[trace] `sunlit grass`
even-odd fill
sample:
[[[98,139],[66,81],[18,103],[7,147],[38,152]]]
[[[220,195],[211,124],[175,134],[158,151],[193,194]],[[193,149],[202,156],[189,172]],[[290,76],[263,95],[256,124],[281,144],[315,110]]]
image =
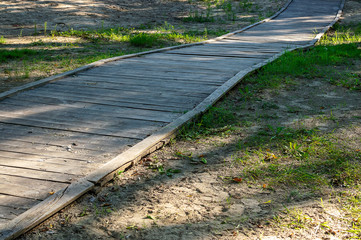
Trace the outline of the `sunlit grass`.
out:
[[[91,30],[87,31],[83,30],[71,30],[64,32],[53,32],[53,35],[57,36],[70,37],[78,37],[93,42],[100,43],[113,42],[118,42],[129,43],[135,46],[148,47],[152,47],[166,45],[170,45],[184,43],[188,43],[201,41],[207,39],[207,35],[200,35],[183,33],[176,31],[172,25],[165,23],[163,26],[152,29],[145,29],[123,28],[124,27],[105,29]]]

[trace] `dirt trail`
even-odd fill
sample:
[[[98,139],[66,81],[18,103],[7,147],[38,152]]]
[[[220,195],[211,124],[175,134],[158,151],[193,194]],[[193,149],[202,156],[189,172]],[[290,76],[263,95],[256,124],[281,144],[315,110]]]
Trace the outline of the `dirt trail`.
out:
[[[332,133],[337,138],[356,150],[361,148],[359,136],[361,135],[361,110],[360,105],[361,93],[332,85],[319,79],[294,79],[294,84],[290,87],[278,90],[259,93],[256,100],[246,102],[236,113],[239,118],[255,119],[256,124],[251,127],[245,127],[236,134],[229,133],[208,137],[194,141],[178,141],[152,154],[108,184],[97,193],[89,194],[19,239],[197,239],[348,239],[348,234],[341,231],[347,227],[337,220],[341,214],[335,205],[330,204],[321,209],[319,198],[327,196],[327,191],[320,195],[309,195],[305,192],[297,193],[297,189],[283,188],[272,191],[261,185],[254,185],[244,182],[230,184],[226,177],[238,175],[234,160],[239,144],[246,142],[255,132],[267,126],[303,127],[307,128],[318,127],[322,133]],[[300,208],[317,222],[327,222],[331,229],[335,229],[335,234],[317,228],[317,224],[312,228],[301,231],[294,229],[283,230],[263,223],[267,220],[272,220],[283,205],[290,209],[294,206]],[[359,1],[346,1],[344,18],[341,23],[360,23],[361,5]],[[237,102],[239,91],[234,91],[228,95],[226,101]],[[181,11],[185,9],[188,3],[182,2],[183,6],[178,6]],[[143,19],[140,13],[136,18]],[[124,8],[116,11],[126,11]],[[359,61],[356,66],[361,66]]]
[[[181,25],[186,29],[197,29],[204,30],[205,27],[213,28],[232,29],[237,28],[238,23],[216,22],[211,23],[184,22],[183,19],[196,11],[200,13],[205,11],[205,5],[198,1],[178,0],[70,0],[65,1],[51,0],[40,0],[36,1],[30,0],[21,1],[13,0],[7,1],[0,1],[0,20],[2,24],[0,28],[0,36],[22,36],[34,34],[34,31],[44,31],[44,24],[46,23],[47,31],[55,30],[60,31],[66,31],[72,29],[83,30],[107,28],[128,27],[138,27],[142,25],[161,25],[165,22],[178,26]],[[259,10],[264,9],[267,13],[276,11],[285,1],[278,1],[275,5],[273,1],[265,0],[245,1]],[[218,9],[215,9],[213,14],[217,14]],[[242,13],[236,13],[238,17]],[[243,16],[246,18],[251,16]]]

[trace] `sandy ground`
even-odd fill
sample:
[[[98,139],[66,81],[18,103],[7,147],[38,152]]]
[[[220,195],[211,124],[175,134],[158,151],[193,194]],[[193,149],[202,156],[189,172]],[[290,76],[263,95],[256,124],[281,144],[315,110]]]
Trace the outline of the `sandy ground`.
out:
[[[198,1],[178,0],[70,0],[64,1],[54,0],[26,0],[22,1],[14,0],[9,0],[5,1],[0,1],[0,20],[2,24],[0,28],[0,36],[14,36],[34,34],[34,31],[44,31],[44,22],[48,31],[52,30],[63,31],[71,29],[93,29],[121,27],[138,27],[141,25],[162,25],[166,21],[173,25],[182,25],[186,28],[201,29],[207,26],[211,28],[219,24],[209,23],[185,23],[181,20],[192,12],[199,11],[204,11],[206,7]],[[263,9],[268,12],[273,12],[283,5],[284,1],[255,0],[250,2],[256,4],[258,9]],[[234,28],[237,24],[220,23],[223,29]],[[238,17],[242,13],[237,13]],[[216,12],[221,10],[213,10]]]
[[[347,239],[347,235],[334,235],[315,229],[300,231],[285,231],[265,225],[259,219],[271,219],[282,205],[301,207],[308,214],[319,221],[328,221],[337,232],[345,228],[330,216],[340,214],[332,205],[327,208],[330,214],[326,215],[321,213],[319,203],[314,200],[320,196],[296,196],[291,203],[284,198],[291,189],[281,189],[270,191],[260,186],[241,184],[230,184],[224,181],[225,177],[235,174],[232,165],[233,154],[238,143],[244,140],[259,128],[272,124],[292,125],[296,120],[308,115],[308,119],[297,123],[308,127],[317,126],[321,131],[328,132],[334,129],[337,137],[346,138],[355,149],[360,148],[359,137],[361,133],[361,119],[353,116],[361,116],[360,100],[361,93],[334,86],[316,79],[310,82],[306,79],[298,79],[294,87],[282,90],[276,94],[269,92],[261,93],[259,97],[262,101],[250,102],[245,110],[239,110],[238,115],[257,114],[277,115],[278,119],[269,119],[251,128],[245,128],[243,134],[235,135],[215,136],[195,141],[178,141],[142,160],[140,164],[123,173],[96,193],[87,194],[76,202],[19,239],[188,239],[311,239]],[[55,4],[59,1],[23,1],[27,12],[15,10],[18,1],[0,1],[7,6],[6,10],[14,17],[1,34],[15,34],[22,27],[32,29],[32,24],[23,16],[39,16],[33,8],[42,6],[44,12],[38,22],[47,21],[47,13],[55,20],[49,25],[64,23],[64,26],[76,25],[80,27],[97,25],[104,20],[104,24],[112,24],[116,22],[130,22],[163,21],[164,12],[174,6],[168,1],[150,1],[141,7],[138,0],[125,4],[118,4],[114,1],[82,1],[78,0]],[[361,1],[347,1],[344,17],[341,23],[360,23]],[[177,1],[175,8],[180,13],[173,16],[174,20],[183,16],[189,7],[189,1]],[[317,117],[321,108],[324,113],[332,113],[342,124],[336,126],[333,121],[325,121]],[[278,107],[266,110],[262,107],[263,101],[272,102]],[[161,170],[178,169],[180,173],[159,174]],[[139,13],[127,14],[128,9],[138,7]],[[57,11],[63,4],[69,5],[65,12]],[[290,105],[298,109],[293,113],[289,111]],[[83,16],[83,23],[75,19],[79,15]],[[193,161],[182,156],[192,154]],[[232,92],[228,97],[230,101],[235,100]],[[240,222],[238,226],[231,224],[236,221]],[[202,163],[202,159],[207,159],[207,164]],[[82,12],[76,12],[81,6]],[[64,13],[72,17],[66,18]],[[0,18],[4,19],[3,11]]]

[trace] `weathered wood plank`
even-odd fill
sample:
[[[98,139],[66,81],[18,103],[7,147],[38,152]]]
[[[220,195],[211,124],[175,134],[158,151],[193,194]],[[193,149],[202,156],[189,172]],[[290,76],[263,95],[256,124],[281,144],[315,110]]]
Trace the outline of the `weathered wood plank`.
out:
[[[52,172],[41,170],[28,169],[31,165],[31,162],[24,161],[20,167],[12,167],[8,166],[0,165],[0,175],[9,176],[25,177],[33,179],[43,180],[50,181],[65,183],[70,183],[80,177],[84,176],[85,171],[84,170],[82,174],[74,175],[66,173]],[[59,169],[61,169],[61,166],[59,166]]]
[[[227,39],[242,41],[249,42],[249,41],[253,41],[259,43],[265,43],[272,42],[289,44],[296,45],[305,45],[309,43],[312,39],[313,38],[309,38],[309,40],[295,40],[288,38],[289,39],[279,38],[266,38],[263,36],[247,36],[249,37],[243,36],[239,37],[235,36],[230,37],[226,38]]]
[[[282,49],[282,50],[294,47],[295,45],[285,43],[273,42],[262,43],[262,42],[242,41],[225,38],[218,41],[210,43],[210,44],[215,45],[219,45],[227,47],[244,48],[250,48],[254,49],[263,48]]]
[[[16,237],[33,227],[37,224],[43,221],[48,217],[52,215],[73,201],[74,201],[86,192],[92,189],[94,186],[93,184],[87,181],[79,181],[79,182],[72,184],[65,188],[59,191],[31,209],[27,211],[23,214],[4,225],[0,227],[0,237],[4,239],[11,237]]]
[[[233,42],[222,41],[224,42],[216,41],[218,42],[206,44],[204,45],[207,49],[214,50],[222,51],[227,50],[225,51],[234,50],[238,50],[246,53],[251,52],[251,53],[255,52],[260,53],[275,53],[273,54],[279,53],[286,49],[287,47],[282,45],[280,46],[274,46],[266,44],[248,43],[250,44],[240,44],[240,43],[236,41],[232,43]],[[201,49],[198,45],[192,48],[195,49]]]
[[[0,148],[0,155],[2,159],[9,159],[9,158],[22,160],[38,162],[52,163],[59,164],[68,164],[72,166],[75,168],[79,167],[80,168],[84,167],[84,169],[96,168],[99,165],[94,162],[94,161],[78,159],[68,158],[57,156],[50,156],[45,153],[36,153],[18,152],[14,149],[10,150],[1,150]]]
[[[124,127],[126,130],[133,129],[135,133],[135,127],[138,122],[131,124],[131,121],[125,119],[134,119],[146,121],[151,121],[165,123],[170,122],[182,114],[181,113],[171,112],[166,112],[118,107],[114,107],[84,103],[64,105],[50,105],[31,102],[33,103],[17,101],[16,104],[14,99],[2,103],[0,110],[1,121],[6,121],[7,118],[12,119],[17,118],[17,120],[26,119],[36,120],[40,121],[45,120],[53,123],[72,126],[72,122],[79,122],[76,120],[85,120],[82,122],[92,124],[89,128],[102,130],[101,128],[103,122],[110,130],[119,132],[119,127],[113,129],[111,124]],[[73,119],[63,123],[56,120],[67,119],[65,118]],[[156,124],[148,124],[144,127],[148,128]],[[88,117],[93,117],[93,121],[89,120],[87,122]],[[92,127],[95,124],[100,127]],[[83,124],[79,127],[85,126]]]
[[[37,101],[47,102],[51,104],[59,104],[57,103],[72,104],[73,102],[82,103],[105,105],[119,107],[135,108],[140,109],[151,110],[155,110],[167,112],[182,112],[190,109],[190,107],[174,106],[170,106],[154,105],[143,103],[123,101],[119,101],[101,98],[100,100],[97,96],[82,97],[64,92],[65,93],[48,93],[47,96],[38,92],[30,92],[32,93],[25,92],[20,97],[33,98]]]
[[[23,139],[19,137],[15,137],[10,131],[5,132],[1,131],[1,133],[5,133],[5,135],[1,135],[0,138],[0,144],[4,145],[25,146],[30,146],[34,148],[35,149],[44,149],[44,148],[57,150],[76,151],[89,154],[89,155],[96,154],[102,154],[110,152],[99,149],[97,149],[86,147],[88,148],[82,148],[80,147],[76,144],[71,143],[66,145],[67,144],[50,144],[46,142],[40,137],[29,139]]]
[[[235,64],[228,65],[228,64],[215,66],[211,65],[207,62],[197,63],[190,62],[185,59],[173,59],[173,58],[165,60],[163,59],[157,59],[155,60],[149,57],[140,58],[130,59],[127,61],[135,66],[141,66],[142,69],[148,69],[150,70],[156,67],[165,69],[169,72],[173,69],[181,69],[181,71],[186,71],[186,73],[198,73],[207,74],[215,72],[218,73],[222,73],[227,75],[230,71],[235,71]],[[122,62],[116,62],[106,65],[110,67],[115,67],[119,68],[124,69],[125,66],[120,63]]]
[[[146,69],[140,69],[139,71],[135,71],[132,69],[126,68],[122,69],[116,66],[112,66],[111,70],[106,68],[92,69],[85,72],[79,73],[79,75],[102,75],[127,76],[135,76],[139,78],[146,77],[150,77],[156,79],[160,78],[173,79],[178,79],[192,81],[204,81],[213,82],[213,80],[221,81],[226,78],[233,73],[214,72],[212,75],[206,72],[202,72],[182,71],[181,68],[166,69],[163,71],[157,71],[150,67]],[[174,57],[185,57],[181,55],[172,55],[174,60],[178,60]],[[211,67],[217,65],[209,63]],[[167,53],[163,55],[168,55]]]
[[[91,72],[88,71],[77,74],[77,77],[81,76],[85,76],[87,77],[92,76],[101,77],[124,78],[130,78],[142,80],[147,81],[149,80],[162,81],[183,82],[190,83],[213,84],[221,84],[225,82],[229,75],[211,75],[201,74],[203,75],[196,74],[192,75],[180,74],[174,74],[173,76],[159,75],[153,72],[149,72],[147,75],[136,72],[135,73],[129,72],[128,73],[124,72],[107,72],[105,71]]]
[[[169,54],[163,53],[156,53],[158,54],[154,54],[147,56],[143,57],[146,59],[153,59],[151,60],[156,61],[159,59],[165,59],[171,61],[186,61],[190,63],[195,62],[201,62],[206,65],[210,67],[232,68],[236,67],[237,70],[246,66],[251,66],[262,61],[263,61],[263,59],[241,58],[220,57],[214,56],[201,56],[193,55],[195,56],[177,55],[173,55],[170,59]]]
[[[206,90],[196,89],[200,87],[207,89],[213,89],[221,84],[207,81],[203,82],[185,81],[169,81],[160,79],[148,78],[142,79],[144,78],[128,77],[118,77],[114,76],[100,77],[92,75],[78,75],[77,77],[64,79],[56,82],[58,84],[69,83],[83,83],[92,86],[98,87],[98,83],[110,83],[117,84],[123,87],[138,87],[142,88],[146,87],[145,90],[149,92],[149,88],[154,88],[153,92],[158,90],[176,91],[199,92],[203,92]]]
[[[88,149],[86,148],[99,149],[107,149],[108,146],[110,149],[119,148],[119,146],[125,146],[129,145],[134,144],[134,140],[127,138],[112,137],[106,136],[102,136],[85,133],[81,133],[68,131],[64,131],[25,126],[8,124],[0,123],[0,139],[12,139],[25,141],[30,142],[34,142],[46,144],[63,147],[70,145],[74,148],[81,148]]]
[[[180,49],[164,52],[167,54],[187,55],[206,56],[218,56],[225,57],[244,58],[248,59],[250,58],[263,60],[272,57],[274,53],[262,53],[254,51],[248,51],[248,52],[236,50],[222,49],[211,49],[204,46],[203,48],[197,47],[199,48],[190,48]],[[218,68],[222,69],[222,66]]]
[[[77,81],[95,80],[107,82],[116,82],[124,84],[131,84],[143,86],[153,86],[155,85],[172,87],[185,89],[186,88],[207,87],[219,86],[225,81],[221,79],[217,81],[207,81],[209,80],[204,81],[200,80],[201,81],[191,80],[193,81],[178,79],[174,79],[147,77],[148,76],[143,77],[139,77],[132,75],[126,75],[121,77],[114,75],[109,75],[105,77],[100,77],[96,75],[89,75],[84,72],[84,74],[75,76],[74,80]]]
[[[0,230],[1,228],[1,227],[8,223],[10,220],[6,219],[0,218]],[[0,235],[1,237],[1,233]]]
[[[156,99],[145,96],[142,95],[136,98],[125,96],[119,95],[117,96],[113,94],[107,95],[103,94],[100,100],[99,95],[94,91],[79,94],[78,91],[72,91],[71,89],[62,91],[58,91],[50,93],[47,89],[40,88],[35,90],[22,93],[21,96],[27,97],[28,96],[39,96],[50,97],[54,96],[60,99],[62,103],[67,103],[73,101],[70,99],[76,99],[77,102],[79,98],[80,99],[84,99],[91,104],[92,102],[101,104],[105,101],[104,103],[112,103],[117,104],[126,103],[138,105],[144,105],[146,110],[149,106],[160,106],[159,110],[163,109],[160,107],[165,107],[176,108],[175,111],[183,111],[182,107],[188,109],[194,107],[194,104],[199,101],[196,99],[184,99],[183,104],[180,104],[180,101],[173,101],[171,98],[167,103],[164,98]],[[70,100],[64,100],[68,98]],[[180,107],[182,110],[179,110]]]
[[[7,175],[0,175],[0,180],[3,184],[0,184],[0,194],[5,194],[20,197],[30,198],[40,200],[42,200],[51,195],[50,193],[64,188],[68,186],[69,184],[62,183],[42,180],[33,179],[24,177],[11,176]]]
[[[167,52],[153,54],[151,55],[146,55],[136,58],[125,61],[118,61],[110,63],[105,67],[112,66],[118,66],[119,69],[126,70],[126,65],[128,70],[132,68],[128,66],[133,66],[138,69],[137,65],[147,60],[152,59],[152,64],[145,62],[144,66],[139,70],[146,69],[152,71],[159,72],[160,76],[164,75],[168,76],[172,76],[172,72],[182,73],[186,74],[187,69],[192,69],[191,74],[205,74],[219,70],[227,70],[232,71],[234,67],[240,64],[245,64],[251,61],[250,59],[244,58],[217,57],[213,56],[194,56],[190,57],[178,56],[175,55],[171,57],[167,54],[168,50]],[[172,65],[165,70],[159,69],[156,68],[162,68],[161,56],[165,56],[168,61],[166,65],[170,64]],[[87,70],[91,72],[98,68]],[[148,67],[152,65],[152,68]],[[138,71],[132,71],[135,73]],[[204,70],[209,70],[205,72]]]
[[[26,135],[21,136],[20,134],[13,134],[10,129],[9,131],[1,131],[1,133],[7,135],[0,135],[0,144],[3,142],[7,143],[11,142],[15,143],[20,144],[24,143],[37,145],[39,144],[54,147],[68,149],[78,149],[82,151],[95,152],[99,153],[104,152],[102,153],[109,152],[114,152],[116,147],[115,146],[124,145],[124,141],[122,145],[121,142],[117,142],[114,146],[115,143],[111,143],[111,146],[108,146],[108,144],[103,142],[102,144],[98,143],[99,144],[94,144],[90,143],[88,144],[84,142],[80,143],[76,141],[71,141],[68,139],[65,140],[61,139],[57,140],[48,136],[47,137],[39,136],[34,136],[31,138]],[[17,127],[22,127],[21,125]]]
[[[175,112],[167,112],[147,110],[143,110],[103,105],[99,104],[81,103],[75,102],[71,104],[55,103],[48,104],[41,102],[36,99],[27,101],[23,98],[11,98],[3,102],[0,108],[0,114],[8,110],[13,112],[7,116],[20,116],[24,115],[22,118],[29,116],[34,119],[38,116],[45,120],[52,121],[55,123],[61,123],[66,119],[68,125],[76,125],[81,126],[85,125],[90,128],[98,129],[105,125],[111,130],[118,131],[120,126],[123,128],[122,131],[136,134],[140,134],[140,131],[153,131],[164,124],[155,122],[158,120],[153,116],[157,114],[162,118],[171,119],[180,115]],[[155,118],[154,122],[140,119],[136,120],[123,119],[122,114],[129,114],[129,113],[141,116],[147,116]]]
[[[232,68],[228,65],[221,63],[215,66],[210,66],[206,64],[192,63],[185,60],[183,61],[177,61],[171,60],[166,63],[156,60],[151,62],[147,62],[138,60],[137,62],[131,61],[125,62],[115,62],[111,64],[107,64],[106,66],[102,67],[102,69],[107,69],[116,72],[126,72],[130,71],[136,73],[142,73],[146,75],[146,72],[159,72],[161,76],[163,74],[169,75],[169,73],[190,74],[206,74],[213,73],[217,75],[229,74],[229,71],[234,71],[234,68]],[[165,52],[166,55],[169,52]],[[142,59],[148,59],[147,57]]]
[[[0,206],[4,206],[16,208],[26,210],[41,202],[38,200],[32,199],[7,195],[0,194]]]
[[[111,153],[120,151],[122,148],[119,146],[125,146],[134,144],[134,140],[123,138],[110,138],[102,140],[88,138],[89,142],[86,142],[86,138],[79,138],[73,137],[67,138],[64,136],[60,138],[56,136],[47,133],[41,134],[33,134],[31,135],[26,132],[21,132],[22,129],[27,126],[23,126],[7,124],[7,125],[12,127],[5,130],[0,130],[0,144],[3,142],[17,142],[17,144],[27,143],[49,145],[49,146],[67,149],[83,150],[91,152],[94,151],[99,153],[102,152],[107,152]],[[47,131],[49,129],[42,129],[43,131]]]
[[[7,206],[1,206],[0,204],[0,219],[5,219],[9,220],[13,219],[19,215],[25,212],[26,211],[25,209],[21,209]]]
[[[42,155],[48,157],[59,157],[69,159],[77,160],[90,161],[99,160],[105,158],[101,156],[109,156],[113,154],[107,153],[99,153],[95,154],[95,152],[89,153],[83,150],[75,149],[68,151],[64,148],[45,145],[36,145],[31,143],[17,142],[19,143],[9,142],[1,142],[0,146],[0,150],[5,151],[11,151],[17,148],[19,152],[26,154],[34,154],[41,153],[38,155]]]
[[[42,91],[50,90],[55,91],[65,92],[69,91],[80,96],[88,94],[97,94],[100,98],[100,96],[111,97],[119,97],[119,99],[134,99],[149,100],[150,103],[154,102],[158,103],[159,101],[163,103],[169,101],[180,104],[186,101],[191,102],[200,100],[204,98],[204,94],[200,94],[196,96],[191,94],[172,94],[171,92],[159,93],[148,93],[132,91],[124,91],[108,89],[97,89],[93,87],[89,86],[85,86],[81,89],[76,89],[73,87],[64,85],[60,86],[55,84],[49,84],[43,87],[42,86]]]
[[[137,89],[133,88],[132,90],[119,88],[103,88],[96,86],[98,85],[91,84],[87,84],[89,85],[85,85],[81,88],[85,91],[88,91],[92,89],[97,91],[99,95],[104,94],[108,94],[113,93],[119,96],[119,95],[130,96],[134,97],[139,95],[150,96],[154,97],[155,96],[160,96],[164,98],[171,98],[172,95],[175,99],[184,99],[184,97],[190,97],[188,98],[198,99],[203,98],[208,94],[199,92],[196,96],[188,91],[177,91],[161,90],[156,88],[158,87],[155,87],[155,91],[143,90],[140,88]],[[46,86],[56,90],[57,89],[64,89],[73,88],[74,90],[78,90],[80,93],[80,89],[76,89],[70,85],[63,85],[56,82],[49,84]]]
[[[209,94],[218,87],[212,86],[205,86],[202,88],[191,88],[183,87],[179,84],[177,87],[167,86],[161,86],[155,83],[152,88],[148,85],[145,86],[133,84],[125,84],[121,82],[110,82],[96,81],[98,82],[92,81],[78,81],[73,79],[71,80],[67,80],[54,82],[54,84],[59,85],[63,85],[81,87],[88,86],[93,87],[99,89],[110,89],[124,91],[134,91],[144,93],[153,93],[157,92],[162,93],[172,92],[174,94],[187,94],[187,95],[191,93],[196,94]]]
[[[0,166],[9,167],[20,168],[24,168],[28,169],[48,172],[63,173],[79,176],[81,176],[88,172],[89,172],[94,169],[94,166],[90,168],[90,166],[84,165],[86,164],[76,166],[65,163],[59,164],[43,162],[30,161],[17,159],[15,158],[5,158],[1,156],[0,157]],[[12,175],[18,175],[16,174],[9,174]],[[71,178],[73,177],[68,177]]]

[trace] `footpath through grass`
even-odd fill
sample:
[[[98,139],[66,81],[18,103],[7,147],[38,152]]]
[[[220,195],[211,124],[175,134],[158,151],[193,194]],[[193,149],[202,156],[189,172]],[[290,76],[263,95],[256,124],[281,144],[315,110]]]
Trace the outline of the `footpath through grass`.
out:
[[[86,30],[74,29],[69,26],[67,31],[57,31],[57,25],[51,27],[47,22],[37,24],[35,20],[32,36],[23,36],[23,31],[19,30],[18,38],[14,37],[10,39],[0,35],[0,93],[13,87],[73,69],[98,60],[170,46],[201,41],[216,37],[238,29],[272,15],[277,10],[277,6],[282,6],[285,0],[266,0],[267,4],[262,0],[249,1],[245,0],[238,1],[224,0],[193,0],[189,2],[191,8],[186,16],[176,18],[180,12],[168,12],[169,19],[173,25],[166,21],[162,23],[152,22],[137,25],[133,27],[123,27],[117,25],[111,28],[105,27],[103,23],[93,30]],[[129,11],[141,11],[135,8]],[[124,23],[128,26],[132,26],[132,23]],[[174,2],[175,7],[180,3]]]
[[[164,25],[155,29],[154,32],[147,32],[141,29],[136,29],[122,28],[93,30],[87,31],[81,30],[71,30],[64,32],[59,32],[53,31],[49,34],[45,36],[37,36],[31,37],[31,41],[25,44],[12,44],[7,44],[6,39],[2,39],[0,45],[0,63],[0,91],[4,91],[21,84],[62,72],[68,71],[87,64],[103,59],[169,46],[185,43],[189,43],[201,41],[208,39],[208,34],[207,30],[198,32],[194,31],[190,32],[179,32],[175,31],[173,26],[166,23]],[[217,36],[223,34],[223,31],[210,33]]]
[[[312,49],[303,51],[301,50],[288,53],[272,63],[265,66],[255,74],[247,76],[235,90],[220,103],[195,122],[191,123],[182,130],[179,140],[188,142],[201,142],[218,137],[225,138],[238,138],[228,154],[232,156],[228,163],[232,174],[224,179],[230,183],[238,182],[240,185],[259,186],[275,195],[268,203],[272,206],[271,200],[284,206],[282,211],[277,210],[273,217],[261,217],[260,224],[266,226],[262,231],[275,232],[277,236],[292,237],[299,239],[312,239],[311,232],[319,232],[314,237],[324,234],[341,236],[345,239],[361,239],[361,136],[359,135],[361,127],[361,117],[360,113],[361,101],[360,95],[352,99],[347,97],[361,92],[361,25],[345,26],[336,25],[333,31],[327,35]],[[345,98],[333,104],[332,95],[336,90],[330,87],[329,94],[330,98],[319,96],[311,89],[328,83],[345,88]],[[298,203],[306,202],[311,200],[321,208],[319,209],[297,207]],[[337,212],[336,216],[330,215],[329,209]],[[289,236],[281,234],[285,229]],[[289,93],[296,95],[284,98]],[[289,204],[296,206],[291,208],[285,206]],[[238,137],[247,134],[246,138]],[[236,221],[234,225],[241,224]]]

